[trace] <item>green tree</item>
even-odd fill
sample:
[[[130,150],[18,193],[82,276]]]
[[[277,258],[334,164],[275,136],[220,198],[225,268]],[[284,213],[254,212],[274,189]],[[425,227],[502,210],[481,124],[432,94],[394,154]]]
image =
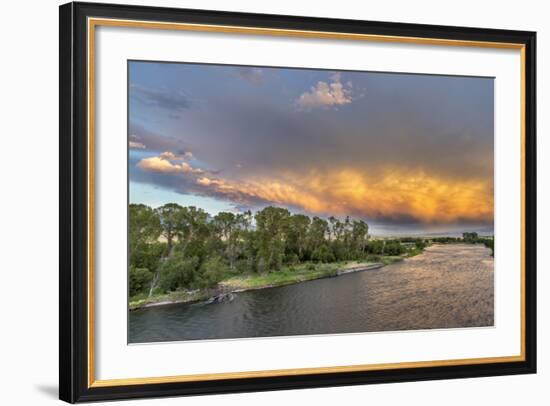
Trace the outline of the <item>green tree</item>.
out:
[[[307,239],[310,223],[310,219],[308,216],[301,214],[296,214],[289,217],[286,246],[287,248],[287,255],[296,255],[299,261],[303,260],[307,249]]]
[[[363,257],[366,252],[366,250],[368,243],[368,231],[369,229],[367,223],[361,220],[357,221],[353,221],[352,226],[351,236],[352,250],[354,259],[358,259]]]
[[[143,290],[146,282],[150,284],[150,295],[152,291],[159,264],[165,245],[159,242],[158,239],[162,231],[161,222],[156,212],[146,205],[140,204],[131,204],[129,207],[129,263],[130,267],[129,276],[129,284],[130,292],[137,292]]]
[[[173,203],[169,203],[155,209],[155,213],[158,215],[162,229],[162,236],[166,239],[167,245],[167,250],[164,256],[169,256],[172,252],[174,241],[178,234],[178,227],[181,216],[181,213],[183,209],[179,204]]]
[[[166,243],[158,242],[148,244],[143,243],[136,246],[129,254],[130,259],[129,262],[130,267],[141,268],[145,268],[155,274],[159,265],[164,252],[166,251]]]
[[[258,255],[259,245],[257,242],[257,231],[246,228],[241,231],[242,247],[242,259],[238,268],[242,271],[246,269],[247,270],[254,272],[258,271]]]
[[[184,245],[192,241],[196,238],[205,238],[208,234],[208,229],[207,225],[208,215],[204,210],[193,206],[183,207],[178,216],[176,228],[178,237]]]
[[[147,243],[151,243],[157,241],[160,235],[162,230],[159,217],[156,214],[150,207],[142,204],[130,204],[129,209],[129,248],[130,252],[135,251],[138,246]]]
[[[352,254],[353,250],[352,227],[350,217],[347,215],[344,221],[343,236],[343,255],[342,259],[348,260],[353,258]]]
[[[285,247],[285,241],[287,236],[288,222],[290,215],[289,210],[270,206],[256,213],[255,217],[256,223],[256,230],[258,249],[258,262],[260,270],[280,269],[283,262]]]
[[[465,242],[472,243],[476,243],[478,239],[478,233],[474,232],[464,232],[463,235],[463,239]]]
[[[242,250],[242,237],[243,231],[248,229],[250,222],[250,212],[242,214],[235,214],[227,212],[221,212],[214,217],[212,223],[214,228],[219,235],[219,237],[225,246],[224,254],[228,261],[230,268],[234,268],[235,261]]]
[[[330,243],[332,247],[333,254],[336,260],[340,260],[344,259],[345,255],[344,234],[345,236],[345,224],[341,222],[337,217],[331,216],[329,218],[330,228],[327,224],[327,233],[329,236]]]
[[[313,217],[309,228],[308,237],[308,243],[309,249],[313,252],[318,248],[326,243],[326,236],[329,231],[328,222],[318,217]]]

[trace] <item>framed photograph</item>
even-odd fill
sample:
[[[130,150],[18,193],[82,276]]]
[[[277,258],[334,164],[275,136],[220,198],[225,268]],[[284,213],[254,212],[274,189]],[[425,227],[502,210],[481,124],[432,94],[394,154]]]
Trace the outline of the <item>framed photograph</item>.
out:
[[[69,402],[300,388],[531,373],[536,372],[536,281],[535,32],[531,32],[69,2],[60,11],[60,398]]]

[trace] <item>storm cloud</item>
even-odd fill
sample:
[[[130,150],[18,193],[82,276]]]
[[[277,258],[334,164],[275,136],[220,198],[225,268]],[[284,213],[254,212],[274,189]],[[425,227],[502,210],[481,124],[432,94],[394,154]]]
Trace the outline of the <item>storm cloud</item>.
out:
[[[130,181],[155,185],[180,194],[199,195],[253,209],[274,204],[317,215],[348,215],[387,224],[413,223],[430,224],[493,224],[493,78],[488,78],[271,68],[239,68],[217,65],[169,64],[169,74],[155,63],[131,62],[129,99],[148,97],[156,102],[130,104],[130,141],[145,146],[130,151]],[[254,86],[243,87],[242,81],[235,81],[235,71],[250,77]],[[172,158],[188,154],[185,160],[163,159],[161,154],[174,154]],[[171,89],[186,88],[185,95],[175,96]],[[177,120],[169,114],[178,111]]]
[[[173,116],[178,117],[179,112],[190,107],[191,103],[184,91],[176,88],[151,88],[136,84],[130,84],[130,92],[132,100],[150,107],[156,107],[170,111]]]

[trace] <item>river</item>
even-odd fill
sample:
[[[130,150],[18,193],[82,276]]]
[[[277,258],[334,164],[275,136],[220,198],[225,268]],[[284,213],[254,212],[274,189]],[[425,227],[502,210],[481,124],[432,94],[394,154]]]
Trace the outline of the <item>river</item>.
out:
[[[342,333],[492,326],[494,307],[494,262],[489,250],[482,245],[431,245],[420,255],[377,269],[279,287],[236,293],[233,301],[218,303],[173,304],[140,309],[129,313],[129,343],[190,340]]]

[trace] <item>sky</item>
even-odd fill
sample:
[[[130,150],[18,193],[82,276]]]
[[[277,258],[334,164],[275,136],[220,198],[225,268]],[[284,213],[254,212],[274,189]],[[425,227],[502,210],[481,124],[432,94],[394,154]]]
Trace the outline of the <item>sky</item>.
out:
[[[494,80],[489,78],[349,71],[130,61],[128,84],[129,199],[131,203],[142,203],[155,207],[170,202],[200,207],[208,212],[255,210],[271,205],[288,208],[291,212],[323,217],[350,217],[367,221],[373,234],[450,234],[470,231],[493,232]]]

